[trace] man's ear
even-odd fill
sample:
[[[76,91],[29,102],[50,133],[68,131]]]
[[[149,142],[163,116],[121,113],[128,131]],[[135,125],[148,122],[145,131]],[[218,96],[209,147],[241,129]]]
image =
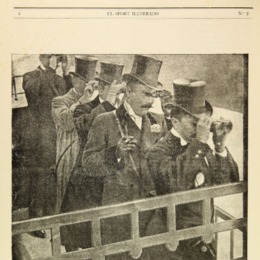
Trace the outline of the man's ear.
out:
[[[126,95],[129,96],[129,95],[132,91],[131,87],[128,85],[126,85]]]

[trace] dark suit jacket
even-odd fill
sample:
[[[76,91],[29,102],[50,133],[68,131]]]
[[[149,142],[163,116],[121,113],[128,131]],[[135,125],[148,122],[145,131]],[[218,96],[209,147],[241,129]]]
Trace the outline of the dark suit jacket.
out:
[[[95,117],[101,114],[116,109],[111,104],[106,101],[98,104],[95,108],[91,109],[97,103],[96,100],[90,105],[83,105],[78,108],[77,115],[81,115],[81,119],[76,117],[78,125],[78,130],[82,131],[86,130],[85,135],[81,138],[80,149],[75,166],[71,175],[61,207],[61,212],[66,212],[100,206],[103,191],[104,179],[103,177],[97,178],[90,177],[81,166],[81,159],[84,146],[87,139],[88,130]],[[61,243],[64,245],[68,245],[75,248],[80,247],[85,248],[91,246],[91,226],[87,223],[81,223],[71,226],[65,226],[61,227]],[[79,123],[80,120],[86,124],[87,121],[88,125],[83,125],[79,128],[80,124]],[[84,114],[87,110],[90,113]]]
[[[155,183],[157,195],[160,195],[180,191],[195,189],[195,179],[198,173],[203,173],[205,180],[204,184],[199,187],[204,187],[238,181],[239,180],[238,169],[237,165],[230,153],[228,152],[226,157],[222,157],[219,155],[214,155],[213,152],[208,145],[200,142],[195,139],[189,145],[181,146],[180,139],[176,137],[169,131],[166,136],[156,144],[150,148],[147,156],[152,177]],[[200,225],[202,220],[201,214],[202,210],[202,206],[201,202],[196,202],[177,207],[177,228],[185,228],[193,226]]]
[[[67,88],[66,83],[64,79],[56,74],[54,70],[50,68],[44,71],[39,67],[35,70],[24,74],[23,81],[23,86],[28,103],[29,117],[28,127],[27,131],[29,136],[28,142],[26,145],[28,148],[28,155],[32,164],[36,164],[35,167],[49,167],[55,165],[56,153],[56,132],[55,125],[52,118],[51,111],[51,103],[53,98],[60,95],[65,95]]]
[[[116,149],[119,140],[121,136],[114,112],[109,112],[96,117],[90,129],[87,145],[84,149],[82,160],[82,165],[89,176],[98,177],[102,176],[106,177],[103,198],[103,204],[120,202],[140,198],[146,196],[144,191],[140,185],[140,181],[134,172],[132,165],[129,159],[121,158],[120,162],[118,161]],[[123,104],[115,111],[124,132],[127,126],[128,135],[135,136],[139,146],[132,154],[140,179],[148,192],[154,189],[150,176],[145,157],[146,152],[150,146],[159,140],[164,133],[162,131],[158,133],[151,133],[151,125],[155,123],[155,122],[161,126],[163,121],[163,116],[160,115],[150,114],[143,117],[142,129],[140,130],[126,112]]]

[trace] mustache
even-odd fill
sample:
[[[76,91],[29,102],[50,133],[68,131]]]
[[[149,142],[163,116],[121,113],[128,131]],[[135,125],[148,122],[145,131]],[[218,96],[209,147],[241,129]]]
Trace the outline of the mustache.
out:
[[[141,108],[151,108],[152,106],[152,104],[144,104],[146,105],[142,105]]]

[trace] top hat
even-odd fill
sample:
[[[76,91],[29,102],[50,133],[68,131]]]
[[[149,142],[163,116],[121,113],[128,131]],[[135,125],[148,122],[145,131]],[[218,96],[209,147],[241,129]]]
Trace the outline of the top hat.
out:
[[[121,81],[124,65],[120,64],[116,64],[105,62],[100,62],[100,72],[98,77],[96,78],[97,80],[105,82],[105,83],[110,85],[112,84],[115,79],[118,85]]]
[[[123,77],[124,80],[129,81],[132,79],[134,79],[138,81],[142,84],[156,90],[160,89],[160,84],[158,84],[158,80],[160,69],[161,69],[162,61],[157,60],[146,56],[139,55],[135,55],[134,60],[132,67],[131,73],[129,74],[124,74]]]
[[[171,105],[175,107],[179,107],[190,115],[195,116],[200,113],[207,112],[213,113],[213,109],[211,105],[205,98],[206,83],[203,81],[194,80],[186,79],[177,79],[173,81],[174,98],[168,103],[164,105],[167,106]]]
[[[55,54],[41,54],[40,53],[39,58],[50,58]]]
[[[75,56],[75,72],[69,72],[73,75],[78,77],[87,82],[88,82],[95,79],[96,72],[96,68],[98,60],[97,58],[93,57]]]

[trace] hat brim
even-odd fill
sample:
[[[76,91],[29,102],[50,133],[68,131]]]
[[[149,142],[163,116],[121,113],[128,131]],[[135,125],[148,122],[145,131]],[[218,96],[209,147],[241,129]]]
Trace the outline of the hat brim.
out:
[[[159,86],[154,87],[156,86],[152,86],[148,84],[135,75],[133,74],[124,74],[122,78],[123,78],[124,81],[128,81],[132,79],[135,79],[136,80],[142,84],[146,86],[155,90],[160,90],[162,89],[157,87]]]
[[[74,72],[69,72],[69,74],[70,74],[77,77],[86,82],[88,81],[85,79],[85,78],[78,74]]]
[[[112,85],[113,82],[108,82],[108,81],[103,79],[99,77],[96,77],[95,80],[104,82],[105,83],[109,85]],[[121,79],[120,81],[117,81],[116,84],[121,84],[122,83]]]
[[[179,108],[188,114],[194,117],[199,119],[200,118],[196,115],[199,114],[200,114],[204,112],[210,112],[210,115],[214,114],[213,113],[213,108],[211,104],[206,99],[205,102],[205,106],[201,107],[194,108],[193,111],[189,111],[189,110],[180,105],[174,104],[173,102],[165,103],[164,106],[166,108],[170,108],[172,107]]]

